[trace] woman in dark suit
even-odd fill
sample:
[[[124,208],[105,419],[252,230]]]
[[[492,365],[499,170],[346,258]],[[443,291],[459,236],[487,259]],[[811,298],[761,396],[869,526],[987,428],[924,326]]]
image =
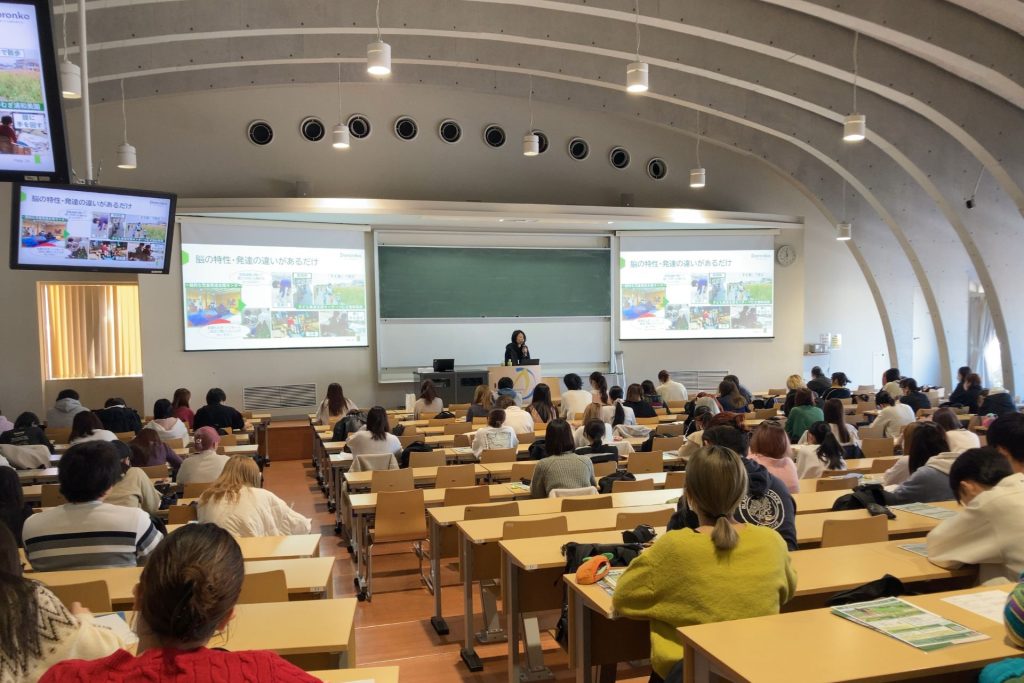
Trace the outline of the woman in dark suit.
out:
[[[529,350],[526,344],[526,334],[521,330],[516,330],[512,333],[511,342],[506,345],[504,360],[506,362],[511,361],[511,365],[520,365],[523,360],[530,358]]]

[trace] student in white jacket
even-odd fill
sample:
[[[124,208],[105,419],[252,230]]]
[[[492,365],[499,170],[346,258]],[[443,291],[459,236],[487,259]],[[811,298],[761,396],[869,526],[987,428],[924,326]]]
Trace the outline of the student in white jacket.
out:
[[[908,405],[896,401],[894,397],[887,392],[881,391],[876,396],[876,406],[880,412],[872,424],[875,429],[881,428],[883,438],[895,438],[900,436],[904,426],[915,421],[915,415],[913,409]]]
[[[670,375],[667,370],[661,370],[658,374],[658,378],[661,383],[656,389],[656,393],[660,396],[663,402],[668,403],[669,401],[676,402],[683,402],[688,400],[688,393],[684,385],[678,382],[672,380]]]
[[[519,443],[516,433],[512,427],[504,425],[506,418],[506,413],[504,409],[493,409],[488,413],[488,425],[476,431],[472,444],[473,453],[478,459],[482,451],[512,448],[517,448]]]
[[[189,438],[188,427],[184,422],[173,415],[173,409],[169,400],[165,399],[158,399],[154,405],[154,419],[144,425],[144,429],[155,430],[163,441],[181,438],[187,443]]]
[[[927,535],[928,559],[943,568],[956,568],[966,564],[978,565],[978,579],[980,584],[1016,581],[1024,569],[1024,487],[1024,474],[1014,473],[1008,460],[993,448],[969,449],[960,455],[951,467],[949,478],[955,497],[963,507],[957,516],[944,520]]]
[[[508,396],[501,396],[497,401],[497,407],[505,411],[505,418],[504,425],[510,428],[517,434],[526,434],[535,432],[535,423],[530,413],[515,405],[514,400]]]
[[[312,520],[296,512],[280,498],[268,490],[260,488],[261,475],[255,462],[248,456],[232,456],[217,481],[200,496],[198,503],[197,515],[199,523],[213,523],[238,537],[278,536],[310,533]]]
[[[582,379],[576,373],[569,373],[562,379],[568,389],[561,394],[560,415],[567,420],[578,420],[583,412],[593,400],[592,392],[582,389]]]

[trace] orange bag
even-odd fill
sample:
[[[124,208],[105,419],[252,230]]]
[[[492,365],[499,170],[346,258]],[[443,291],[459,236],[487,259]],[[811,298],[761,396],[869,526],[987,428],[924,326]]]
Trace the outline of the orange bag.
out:
[[[583,585],[588,585],[596,583],[607,575],[611,568],[611,564],[609,558],[604,555],[587,558],[576,571],[576,579],[578,584]]]

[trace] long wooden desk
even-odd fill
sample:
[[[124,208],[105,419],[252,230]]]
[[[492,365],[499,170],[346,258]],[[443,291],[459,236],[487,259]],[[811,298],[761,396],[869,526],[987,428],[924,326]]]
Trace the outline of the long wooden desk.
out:
[[[373,472],[369,471],[349,472],[345,473],[345,480],[349,492],[365,490],[369,490]],[[432,486],[437,476],[437,467],[421,467],[412,469],[415,485],[420,486]],[[489,472],[486,465],[475,465],[477,479],[487,477]]]

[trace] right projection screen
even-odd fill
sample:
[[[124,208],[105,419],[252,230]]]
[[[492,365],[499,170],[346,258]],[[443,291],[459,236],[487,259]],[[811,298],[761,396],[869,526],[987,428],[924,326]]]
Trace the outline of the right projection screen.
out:
[[[774,336],[774,263],[773,236],[693,236],[621,237],[619,265],[619,338],[625,340],[748,338],[769,338]]]

